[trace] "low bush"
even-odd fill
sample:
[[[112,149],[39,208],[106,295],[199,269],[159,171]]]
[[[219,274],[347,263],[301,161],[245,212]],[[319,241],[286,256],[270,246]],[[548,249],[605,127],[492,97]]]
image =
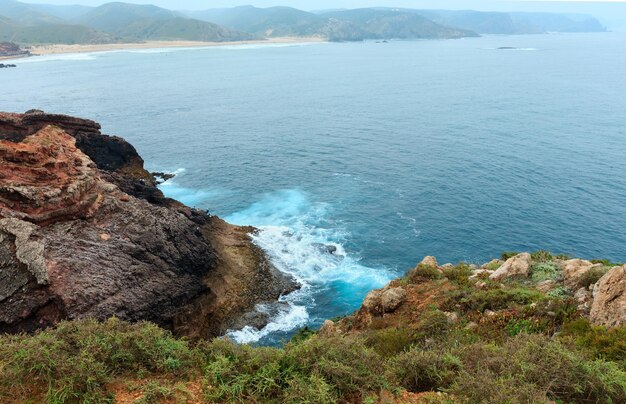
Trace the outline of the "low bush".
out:
[[[587,288],[591,285],[597,283],[600,279],[603,276],[609,271],[610,267],[606,266],[596,267],[592,268],[583,274],[579,279],[577,285],[578,289],[582,287]]]
[[[621,327],[609,329],[602,326],[592,326],[587,319],[582,318],[564,324],[562,331],[562,336],[568,338],[572,338],[578,347],[590,353],[596,358],[614,361],[622,366],[626,370],[626,327]]]
[[[409,272],[410,281],[414,282],[418,282],[421,280],[432,280],[441,279],[442,275],[438,268],[421,264],[418,264],[414,269]]]
[[[533,264],[530,268],[530,275],[532,280],[537,283],[547,280],[555,280],[560,276],[560,271],[554,264],[547,262],[540,262],[542,263]]]
[[[504,251],[501,255],[501,259],[504,261],[505,261],[519,254],[519,252],[509,251],[505,252]]]
[[[513,287],[504,289],[500,288],[487,290],[467,289],[453,291],[444,305],[444,308],[454,310],[455,307],[466,311],[471,311],[498,310],[507,308],[511,308],[517,305],[526,305],[543,299],[544,295],[540,292],[536,290],[519,287]]]
[[[434,391],[446,389],[453,383],[462,367],[462,364],[459,358],[447,353],[432,351],[428,351],[417,349],[412,349],[393,358],[388,365],[388,378],[407,390],[413,392]]]
[[[129,324],[112,318],[104,323],[88,320],[60,323],[57,328],[40,332],[32,336],[18,335],[3,337],[0,347],[0,399],[5,394],[14,400],[42,396],[49,402],[86,401],[97,401],[108,397],[105,386],[112,376],[145,372],[158,372],[162,374],[174,374],[178,377],[188,376],[191,369],[197,369],[201,359],[189,346],[185,340],[175,338],[168,332],[150,323]]]
[[[531,258],[534,262],[541,263],[546,263],[552,261],[554,258],[552,254],[548,251],[544,250],[538,250],[538,251],[531,253]]]
[[[374,330],[366,334],[366,345],[372,348],[380,355],[386,358],[394,356],[411,348],[411,346],[417,342],[417,336],[415,331],[407,327],[389,327],[384,329]]]
[[[472,269],[466,263],[462,263],[455,266],[443,270],[443,275],[450,281],[455,284],[462,286],[468,286],[470,283],[468,278],[472,273]]]

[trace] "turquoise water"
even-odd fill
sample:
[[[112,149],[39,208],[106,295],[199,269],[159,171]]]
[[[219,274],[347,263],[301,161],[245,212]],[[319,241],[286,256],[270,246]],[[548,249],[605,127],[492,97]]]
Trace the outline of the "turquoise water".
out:
[[[0,70],[0,110],[23,111],[32,108],[87,117],[102,122],[104,132],[123,136],[136,146],[150,169],[176,172],[180,175],[162,187],[167,194],[241,224],[251,224],[264,229],[255,239],[279,268],[296,276],[304,286],[300,292],[283,298],[283,304],[260,308],[272,312],[275,320],[265,330],[234,330],[232,336],[241,341],[273,342],[304,324],[317,325],[326,318],[347,313],[357,308],[367,291],[406,271],[428,253],[441,261],[485,262],[503,251],[545,249],[590,258],[602,257],[626,262],[626,51],[626,33],[592,34],[497,36],[451,41],[397,41],[386,43],[307,44],[294,46],[250,46],[198,49],[135,51],[34,58],[17,62],[18,68]],[[502,46],[519,48],[515,50],[497,50]]]

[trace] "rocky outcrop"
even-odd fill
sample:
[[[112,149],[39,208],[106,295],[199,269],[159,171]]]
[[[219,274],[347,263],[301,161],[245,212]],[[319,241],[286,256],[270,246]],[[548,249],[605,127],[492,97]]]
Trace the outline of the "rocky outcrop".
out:
[[[580,280],[587,272],[593,268],[602,267],[602,264],[595,264],[589,261],[581,259],[572,259],[561,262],[561,267],[563,271],[563,275],[564,285],[568,288],[572,290],[576,290]]]
[[[34,111],[24,114],[0,114],[0,332],[29,331],[51,325],[60,320],[87,317],[103,319],[113,316],[129,321],[150,320],[183,336],[206,337],[223,333],[238,317],[251,310],[257,303],[270,301],[295,288],[294,283],[275,270],[247,235],[255,229],[232,226],[217,218],[164,197],[155,185],[156,181],[143,167],[143,161],[132,146],[120,138],[101,134],[99,125],[92,121]]]
[[[612,267],[595,285],[593,289],[593,302],[591,306],[590,319],[594,324],[603,325],[609,327],[626,326],[626,265]]]
[[[28,50],[22,50],[19,45],[11,42],[0,42],[0,58],[19,57],[23,57],[32,55]]]
[[[531,255],[528,253],[522,253],[510,258],[501,266],[494,272],[489,276],[490,279],[495,280],[500,280],[508,277],[515,276],[528,276],[530,268],[531,260]]]

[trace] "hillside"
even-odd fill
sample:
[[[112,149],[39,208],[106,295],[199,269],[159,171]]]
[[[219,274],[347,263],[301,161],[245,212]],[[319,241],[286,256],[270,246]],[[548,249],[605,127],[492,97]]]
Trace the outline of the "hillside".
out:
[[[477,34],[469,30],[453,28],[439,24],[417,14],[398,10],[357,9],[355,10],[350,10],[331,12],[320,15],[332,19],[347,21],[363,29],[367,34],[368,39],[436,39],[457,38],[477,36]]]
[[[546,13],[515,13],[493,12],[483,12],[467,10],[461,11],[439,10],[411,10],[441,24],[472,30],[481,34],[536,34],[550,32],[601,32],[606,30],[598,20],[588,15],[577,15]]]
[[[361,403],[491,403],[518,402],[617,403],[626,401],[626,267],[605,261],[586,261],[539,251],[532,254],[505,253],[502,260],[493,260],[479,267],[463,263],[439,265],[433,257],[427,257],[404,277],[368,294],[361,308],[350,316],[326,322],[319,331],[303,329],[281,348],[266,348],[238,345],[223,339],[195,342],[179,339],[150,323],[130,324],[114,318],[102,323],[89,320],[62,323],[56,328],[33,335],[0,336],[0,398],[10,401],[34,400],[62,401],[69,399],[96,401],[108,398],[126,402],[155,402]]]
[[[318,36],[334,41],[374,39],[416,39],[455,38],[477,35],[473,32],[442,26],[412,12],[369,9],[348,10],[319,13],[310,13],[288,7],[257,8],[250,6],[227,9],[218,9],[195,12],[187,12],[187,15],[240,30],[266,36]]]

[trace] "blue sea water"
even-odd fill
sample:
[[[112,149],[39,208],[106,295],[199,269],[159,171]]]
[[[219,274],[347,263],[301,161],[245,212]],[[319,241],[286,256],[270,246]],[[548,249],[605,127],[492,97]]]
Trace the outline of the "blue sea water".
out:
[[[91,118],[102,123],[104,133],[121,135],[135,145],[151,170],[178,172],[178,176],[161,187],[166,194],[240,224],[251,224],[263,230],[254,239],[266,251],[278,268],[297,277],[304,287],[275,307],[260,307],[274,312],[274,321],[263,330],[234,330],[230,335],[242,342],[272,343],[303,325],[319,325],[324,319],[349,312],[358,307],[365,294],[415,265],[425,255],[436,255],[440,262],[484,262],[507,250],[550,250],[584,257],[626,260],[626,32],[552,35],[498,36],[448,41],[405,41],[326,44],[235,46],[200,49],[165,49],[41,57],[15,61],[17,68],[0,70],[0,110],[23,111],[33,108]]]

